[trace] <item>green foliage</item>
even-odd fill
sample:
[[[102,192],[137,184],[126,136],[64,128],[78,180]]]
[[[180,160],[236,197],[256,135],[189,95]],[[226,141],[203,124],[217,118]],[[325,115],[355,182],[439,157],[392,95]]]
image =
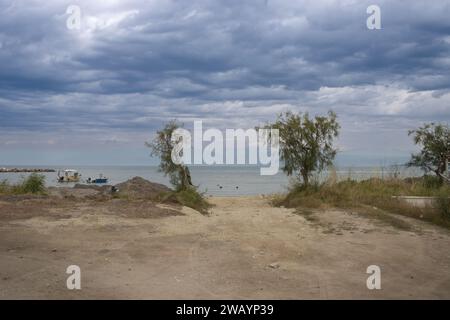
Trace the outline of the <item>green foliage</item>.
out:
[[[317,116],[313,119],[310,118],[308,113],[303,114],[295,114],[291,112],[280,114],[276,122],[267,126],[279,130],[281,159],[284,163],[283,170],[289,176],[294,175],[307,186],[313,172],[319,172],[331,165],[337,151],[333,147],[333,139],[338,136],[340,127],[336,119],[336,114],[330,111],[327,116]]]
[[[423,179],[422,182],[423,185],[426,190],[438,189],[441,187],[442,183],[441,179],[439,177],[430,175],[426,175],[421,179]]]
[[[3,194],[8,192],[10,186],[9,185],[7,180],[5,179],[0,182],[0,194]]]
[[[45,176],[34,173],[30,174],[27,178],[23,180],[21,186],[23,193],[43,193],[45,190]]]
[[[408,135],[413,135],[415,144],[422,146],[420,153],[412,155],[409,164],[407,165],[412,166],[420,167],[427,172],[433,172],[438,176],[441,183],[445,180],[450,181],[444,174],[446,169],[446,162],[450,156],[450,129],[448,125],[436,124],[432,123],[430,124],[426,124],[418,129],[410,131]]]
[[[0,184],[0,194],[30,194],[28,193],[37,194],[45,194],[45,176],[33,173],[26,178],[25,178],[19,183],[13,185],[9,184],[7,180],[3,180]]]
[[[205,198],[204,194],[198,192],[196,188],[187,188],[187,189],[176,192],[173,191],[160,194],[159,201],[161,203],[173,204],[177,204],[188,207],[198,211],[203,214],[208,214],[211,207],[211,205]]]
[[[190,187],[192,188],[187,188],[176,193],[175,196],[180,204],[194,209],[204,214],[208,214],[208,210],[211,206],[205,199],[203,194],[199,193],[196,188]]]
[[[450,221],[450,192],[446,191],[447,190],[442,190],[440,195],[438,197],[437,202],[437,206],[442,218],[446,219]]]
[[[160,160],[159,170],[169,177],[171,183],[178,192],[192,187],[190,172],[187,166],[180,164],[175,164],[172,160],[172,151],[177,141],[176,142],[172,141],[172,135],[175,130],[182,126],[177,121],[173,120],[166,125],[162,130],[158,131],[154,140],[150,143],[145,144],[152,149],[152,156],[158,156]]]

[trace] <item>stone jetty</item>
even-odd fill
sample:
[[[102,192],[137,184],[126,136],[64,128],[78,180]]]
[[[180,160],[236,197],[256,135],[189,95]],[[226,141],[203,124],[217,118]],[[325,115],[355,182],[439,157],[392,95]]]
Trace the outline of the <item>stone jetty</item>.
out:
[[[0,173],[37,173],[52,172],[56,172],[56,170],[54,169],[36,168],[0,168]]]

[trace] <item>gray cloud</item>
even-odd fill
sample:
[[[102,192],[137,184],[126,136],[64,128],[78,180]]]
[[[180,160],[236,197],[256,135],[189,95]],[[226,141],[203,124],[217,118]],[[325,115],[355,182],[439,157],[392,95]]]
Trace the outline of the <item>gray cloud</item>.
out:
[[[196,119],[205,119],[210,126],[236,126],[249,127],[274,118],[277,113],[287,109],[321,114],[331,108],[337,112],[343,124],[343,134],[340,143],[343,150],[380,150],[406,152],[413,147],[407,143],[406,131],[425,121],[450,121],[450,1],[376,1],[382,11],[382,30],[371,31],[366,28],[366,9],[373,1],[336,0],[316,1],[172,1],[78,1],[82,14],[82,30],[67,30],[66,25],[68,2],[0,1],[0,145],[25,145],[33,139],[47,139],[57,147],[61,143],[140,143],[164,122],[175,117],[186,122]],[[59,139],[49,139],[53,133]]]

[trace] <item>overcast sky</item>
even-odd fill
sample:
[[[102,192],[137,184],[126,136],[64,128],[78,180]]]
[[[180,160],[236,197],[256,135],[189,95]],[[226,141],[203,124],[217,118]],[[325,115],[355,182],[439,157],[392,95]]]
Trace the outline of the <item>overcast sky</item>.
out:
[[[450,0],[364,1],[358,0],[324,1],[277,0],[169,1],[22,1],[0,0],[0,164],[145,164],[151,162],[144,142],[151,139],[156,129],[175,117],[189,126],[195,120],[203,120],[206,127],[229,128],[249,128],[274,119],[279,112],[289,110],[323,114],[332,109],[337,113],[342,126],[342,132],[337,144],[341,153],[337,161],[342,165],[377,164],[406,160],[414,149],[407,132],[425,122],[450,122]],[[366,28],[367,6],[375,4],[381,8],[382,30],[370,30]],[[80,30],[67,28],[67,7],[77,4],[81,10]]]

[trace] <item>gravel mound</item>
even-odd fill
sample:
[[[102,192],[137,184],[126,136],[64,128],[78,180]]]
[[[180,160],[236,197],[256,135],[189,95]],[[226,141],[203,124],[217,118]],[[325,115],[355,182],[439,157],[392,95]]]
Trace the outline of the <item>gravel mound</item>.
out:
[[[118,190],[117,194],[131,199],[159,199],[163,195],[171,192],[172,190],[166,186],[158,183],[154,183],[144,179],[140,177],[135,177],[127,181],[119,184],[115,186]]]

